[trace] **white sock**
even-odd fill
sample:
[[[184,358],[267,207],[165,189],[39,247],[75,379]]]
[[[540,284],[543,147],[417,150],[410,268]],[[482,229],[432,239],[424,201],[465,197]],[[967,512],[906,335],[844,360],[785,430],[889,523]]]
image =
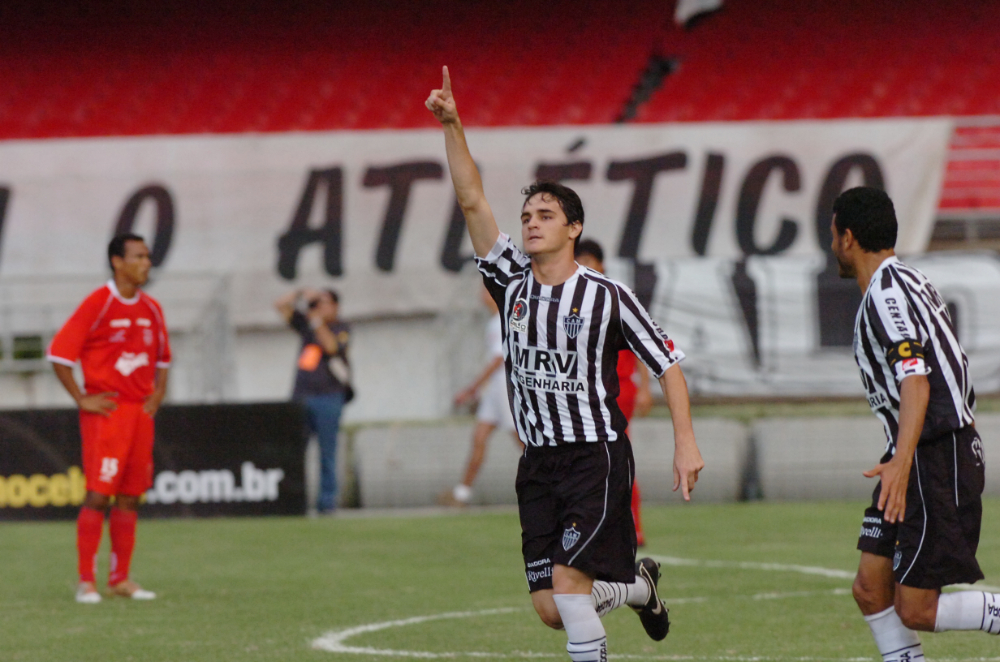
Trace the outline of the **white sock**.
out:
[[[607,662],[606,636],[605,631],[595,609],[591,595],[583,594],[553,594],[554,600],[568,638],[567,649],[572,662]]]
[[[463,503],[470,503],[473,493],[472,488],[463,484],[457,484],[453,490],[453,496],[456,501]]]
[[[980,630],[992,634],[1000,634],[1000,595],[978,591],[962,591],[951,593],[943,593],[939,596],[935,628],[935,632],[954,630]]]
[[[650,586],[644,578],[637,576],[635,582],[631,584],[594,581],[591,595],[593,599],[598,616],[602,618],[607,614],[621,606],[626,604],[633,607],[641,607],[646,604],[651,594]]]
[[[917,661],[923,660],[923,653],[918,634],[905,627],[892,606],[882,612],[864,617],[870,628],[876,644],[884,662]]]

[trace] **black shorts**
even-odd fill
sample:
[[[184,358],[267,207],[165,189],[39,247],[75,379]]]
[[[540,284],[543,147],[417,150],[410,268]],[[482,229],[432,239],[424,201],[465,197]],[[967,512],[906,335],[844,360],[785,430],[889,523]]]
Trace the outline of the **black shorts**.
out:
[[[857,548],[861,551],[892,559],[896,582],[916,588],[937,589],[954,583],[972,583],[984,577],[975,557],[979,541],[982,512],[981,495],[984,487],[985,469],[982,443],[975,429],[969,426],[929,441],[920,442],[915,452],[908,485],[906,507],[903,523],[887,524],[877,507],[882,482],[874,489],[872,506],[866,509]],[[887,453],[882,459],[883,464],[892,458]]]
[[[529,447],[519,462],[516,485],[522,534],[522,552],[530,592],[552,588],[552,571],[554,563],[572,567],[605,581],[633,583],[636,546],[636,533],[631,511],[631,493],[634,476],[634,463],[630,443],[624,438],[610,443],[591,442],[577,443],[554,447]]]

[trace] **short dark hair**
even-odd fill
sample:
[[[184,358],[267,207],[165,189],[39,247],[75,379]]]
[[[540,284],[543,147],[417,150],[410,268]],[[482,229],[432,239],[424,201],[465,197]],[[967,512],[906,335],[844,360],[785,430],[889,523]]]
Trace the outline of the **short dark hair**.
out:
[[[583,255],[589,255],[599,262],[604,263],[604,251],[598,242],[592,239],[589,238],[580,240],[576,245],[574,251],[575,257],[579,257]]]
[[[898,225],[892,201],[884,190],[871,187],[856,187],[843,192],[835,201],[833,207],[834,221],[837,232],[842,235],[849,228],[861,248],[867,252],[878,252],[894,248],[897,240]]]
[[[327,293],[330,297],[333,302],[339,304],[339,297],[337,292],[333,289],[326,289],[322,291]]]
[[[116,256],[124,258],[125,254],[125,246],[128,241],[135,241],[146,242],[142,236],[132,233],[124,233],[114,236],[108,245],[107,253],[109,266],[114,270],[112,261],[112,257]]]
[[[530,185],[523,188],[521,192],[525,197],[524,204],[533,196],[540,193],[548,194],[556,199],[567,218],[567,224],[580,223],[582,228],[584,221],[584,212],[582,203],[577,193],[568,187],[557,182],[546,180],[537,180]],[[574,245],[578,245],[580,239],[578,235]]]

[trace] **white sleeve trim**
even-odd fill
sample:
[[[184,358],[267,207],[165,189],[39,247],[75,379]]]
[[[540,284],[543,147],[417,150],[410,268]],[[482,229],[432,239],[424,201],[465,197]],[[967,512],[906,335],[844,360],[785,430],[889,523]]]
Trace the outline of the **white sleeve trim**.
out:
[[[169,368],[171,364],[170,362],[161,362],[157,361],[155,365],[156,368]]]
[[[497,262],[504,250],[511,242],[509,235],[508,235],[500,231],[498,238],[488,254],[484,257],[479,259],[488,262]]]
[[[51,354],[47,354],[46,359],[51,362],[60,364],[65,365],[69,367],[75,367],[77,361],[71,361]]]
[[[660,374],[655,374],[655,371],[651,371],[655,378],[658,380],[672,367],[681,363],[688,357],[680,350],[675,350],[669,354],[675,359],[672,363],[668,364]],[[641,359],[637,359],[639,362],[644,364]]]

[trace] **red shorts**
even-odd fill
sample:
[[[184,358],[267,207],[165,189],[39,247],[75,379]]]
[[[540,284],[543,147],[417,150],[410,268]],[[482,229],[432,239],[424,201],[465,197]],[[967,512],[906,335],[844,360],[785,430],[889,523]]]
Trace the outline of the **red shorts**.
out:
[[[126,402],[119,401],[115,410],[107,417],[97,414],[80,412],[80,423],[84,472],[86,479],[86,489],[108,496],[119,495],[140,496],[152,486],[154,425],[153,418],[144,412],[142,403]]]

